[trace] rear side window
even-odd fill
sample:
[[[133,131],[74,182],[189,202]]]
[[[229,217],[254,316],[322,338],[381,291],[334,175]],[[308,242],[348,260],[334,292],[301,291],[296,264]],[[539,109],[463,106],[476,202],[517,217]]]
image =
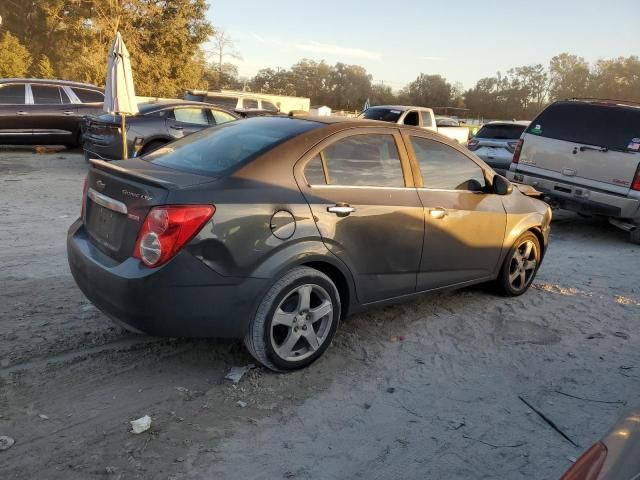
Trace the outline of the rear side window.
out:
[[[251,160],[289,139],[308,131],[322,126],[322,124],[305,120],[277,117],[256,117],[247,120],[232,122],[199,131],[167,145],[143,157],[147,161],[171,168],[207,175],[214,175]]]
[[[357,186],[404,187],[404,179],[400,159],[393,135],[364,135],[357,135],[340,140],[326,148],[320,154],[320,167],[318,167],[318,161],[314,159],[305,167],[305,176],[310,184],[327,184],[332,185]]]
[[[526,127],[525,125],[507,124],[497,124],[495,125],[486,125],[481,128],[475,136],[478,138],[493,139],[516,140],[520,138]]]
[[[419,164],[425,188],[447,190],[464,190],[481,191],[486,185],[482,169],[474,162],[454,148],[440,142],[418,137],[412,137],[411,142]]]
[[[206,101],[209,103],[219,105],[228,109],[235,110],[237,106],[238,99],[234,97],[216,96],[207,96]]]
[[[268,101],[264,101],[263,99],[262,104],[262,109],[275,112],[279,111],[277,106],[274,104]]]
[[[432,118],[430,112],[425,111],[421,111],[420,113],[422,118],[423,126],[424,127],[432,127]]]
[[[63,104],[62,100],[60,88],[56,86],[40,85],[31,85],[31,89],[35,105],[46,105]]]
[[[223,111],[211,109],[211,113],[215,121],[215,124],[220,124],[225,123],[236,120],[236,118],[228,113]]]
[[[0,104],[9,105],[14,105],[18,104],[23,105],[25,102],[25,86],[20,84],[13,84],[9,85],[0,85]]]
[[[527,130],[530,134],[582,144],[604,147],[614,150],[627,151],[633,140],[640,137],[640,108],[591,104],[583,102],[560,102],[551,105],[540,114],[531,124]]]
[[[193,124],[200,125],[209,125],[208,117],[205,109],[197,108],[178,108],[174,110],[174,117],[176,121],[183,123]]]
[[[77,88],[73,88],[72,90],[82,103],[100,103],[104,102],[104,96],[101,92],[87,89]]]
[[[417,111],[412,111],[408,112],[404,119],[403,123],[406,125],[419,126],[419,115]]]

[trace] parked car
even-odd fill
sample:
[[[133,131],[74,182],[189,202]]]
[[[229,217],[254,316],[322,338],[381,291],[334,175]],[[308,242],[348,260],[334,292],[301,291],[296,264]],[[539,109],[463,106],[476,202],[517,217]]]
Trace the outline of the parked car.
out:
[[[531,122],[526,121],[494,121],[483,125],[476,135],[469,140],[467,147],[500,174],[505,175],[511,164],[514,152],[520,138],[524,131]]]
[[[382,105],[370,107],[360,114],[359,118],[373,120],[384,121],[399,124],[417,126],[435,132],[439,133],[463,145],[466,145],[469,137],[469,129],[465,126],[438,126],[433,110],[431,108],[408,106],[397,106]]]
[[[199,102],[178,101],[139,104],[139,114],[126,118],[128,152],[133,156],[146,154],[174,140],[206,128],[235,120],[240,117],[236,114],[212,105]],[[122,159],[122,137],[120,133],[121,123],[120,116],[102,112],[102,115],[86,117],[84,128],[84,146],[85,159],[96,158],[107,160]]]
[[[0,79],[0,143],[21,145],[26,144],[59,144],[73,146],[81,144],[81,120],[84,115],[95,113],[101,110],[104,99],[103,90],[93,85],[68,81],[16,78]]]
[[[245,96],[245,94],[236,94],[217,92],[211,92],[196,90],[188,90],[185,95],[184,100],[204,102],[217,105],[232,111],[245,118],[248,117],[279,113],[279,108],[271,101],[250,96]]]
[[[561,478],[561,480],[637,480],[640,476],[640,433],[640,408],[627,411],[623,416],[604,438],[590,447]]]
[[[79,287],[98,308],[130,329],[153,335],[243,338],[251,354],[266,367],[276,370],[293,370],[313,362],[328,348],[341,318],[369,307],[409,299],[421,293],[491,281],[506,295],[520,295],[530,287],[547,248],[552,210],[545,203],[526,196],[463,147],[424,129],[333,117],[270,117],[250,118],[200,131],[139,158],[112,162],[92,160],[84,188],[82,215],[69,229],[67,243],[69,266]]]
[[[608,217],[612,224],[630,233],[631,241],[640,244],[640,105],[609,100],[577,99],[557,102],[550,105],[535,118],[522,136],[515,150],[508,177],[514,181],[530,184],[545,194],[548,201],[554,206],[583,213]]]

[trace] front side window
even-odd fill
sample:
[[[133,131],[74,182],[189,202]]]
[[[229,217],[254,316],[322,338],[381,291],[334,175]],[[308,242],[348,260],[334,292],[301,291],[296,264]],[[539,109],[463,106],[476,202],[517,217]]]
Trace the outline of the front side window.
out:
[[[82,103],[100,103],[104,102],[104,96],[101,92],[87,89],[79,88],[74,87],[72,90]]]
[[[174,116],[176,121],[183,123],[195,124],[200,125],[208,125],[209,121],[207,115],[206,110],[198,108],[179,108],[174,110]]]
[[[21,84],[6,84],[4,85],[0,85],[0,104],[7,105],[25,105],[25,86]]]
[[[419,137],[411,137],[411,142],[422,174],[424,187],[431,189],[482,191],[486,186],[483,170],[473,161],[452,147],[439,142]]]
[[[223,111],[211,109],[211,113],[215,121],[215,124],[221,124],[236,120],[236,118],[228,113]]]
[[[340,140],[324,149],[319,156],[320,163],[315,159],[308,163],[305,169],[305,176],[310,184],[327,184],[332,185],[355,186],[402,187],[405,185],[400,159],[394,137],[388,134],[365,134],[353,136]]]
[[[243,100],[243,108],[246,109],[258,109],[258,101],[254,99],[246,98],[244,99]]]
[[[404,119],[403,123],[406,125],[419,126],[419,116],[417,111],[412,111],[408,112]]]
[[[34,101],[35,105],[59,105],[63,103],[60,88],[56,86],[42,85],[32,85],[31,88]]]

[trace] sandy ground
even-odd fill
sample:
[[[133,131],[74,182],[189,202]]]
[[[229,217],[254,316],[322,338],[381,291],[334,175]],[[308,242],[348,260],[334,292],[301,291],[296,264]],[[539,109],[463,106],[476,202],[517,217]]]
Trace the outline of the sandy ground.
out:
[[[629,244],[625,234],[600,221],[559,213],[554,221],[550,249],[532,290],[520,298],[502,299],[481,288],[443,294],[353,317],[340,328],[335,342],[324,357],[304,371],[281,376],[255,368],[235,386],[223,377],[231,366],[252,362],[240,343],[149,338],[124,332],[89,305],[72,280],[65,260],[65,232],[79,212],[85,165],[77,151],[45,154],[2,150],[0,160],[0,434],[15,438],[15,446],[0,453],[0,476],[4,479],[282,479],[470,479],[557,479],[583,449],[602,435],[628,404],[637,404],[640,391],[640,353],[638,338],[640,319],[640,247]],[[571,445],[518,399],[520,395],[556,422],[581,448]],[[137,436],[129,432],[129,421],[147,414],[154,420],[150,431]]]

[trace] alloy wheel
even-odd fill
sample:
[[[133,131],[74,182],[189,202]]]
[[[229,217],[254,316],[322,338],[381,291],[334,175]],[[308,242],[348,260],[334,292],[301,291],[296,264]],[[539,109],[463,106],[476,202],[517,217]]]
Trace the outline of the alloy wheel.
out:
[[[534,276],[536,271],[538,260],[538,256],[537,247],[532,240],[527,239],[520,244],[515,250],[510,262],[508,279],[511,286],[516,292],[526,289]]]
[[[334,307],[328,293],[323,287],[313,284],[304,284],[295,287],[287,293],[274,311],[270,331],[270,341],[275,352],[281,359],[292,362],[301,361],[309,357],[321,347],[329,337],[334,315]]]

